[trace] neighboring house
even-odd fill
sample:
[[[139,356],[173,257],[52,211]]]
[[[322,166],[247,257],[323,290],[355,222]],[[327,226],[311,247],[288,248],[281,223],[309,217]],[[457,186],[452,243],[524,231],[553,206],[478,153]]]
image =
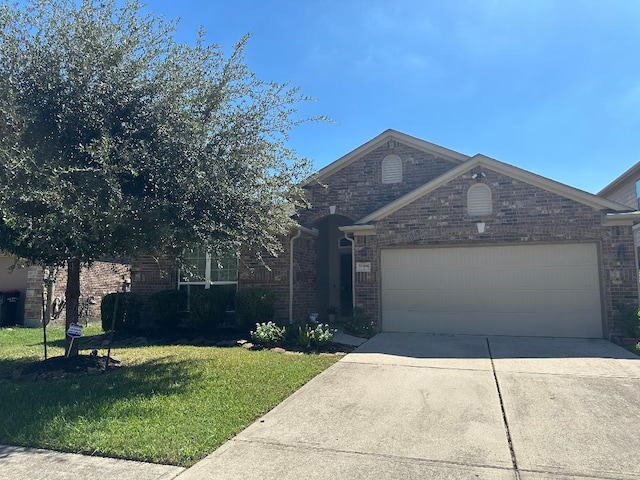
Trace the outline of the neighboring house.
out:
[[[632,228],[640,219],[637,206],[585,192],[482,155],[467,156],[390,129],[319,171],[316,177],[304,185],[312,207],[297,214],[298,227],[283,241],[284,251],[278,258],[266,258],[269,268],[248,257],[237,263],[202,267],[207,276],[198,287],[216,289],[216,285],[261,286],[272,289],[277,295],[276,318],[291,321],[306,320],[311,312],[319,312],[319,320],[326,320],[329,307],[337,307],[345,317],[351,315],[354,304],[373,318],[381,331],[465,334],[548,336],[601,338],[617,332],[616,305],[638,303],[637,270]],[[171,265],[145,259],[134,266],[133,289],[146,295],[164,288],[187,288],[188,283]]]
[[[16,262],[14,257],[4,254],[0,254],[0,291],[15,290],[20,291],[20,300],[18,308],[18,323],[28,327],[37,327],[42,325],[43,282],[44,277],[42,268],[37,266],[17,266],[11,269]],[[121,260],[106,260],[93,263],[92,268],[82,268],[81,273],[81,296],[80,301],[88,303],[90,298],[94,299],[95,303],[91,302],[88,314],[95,319],[100,317],[100,306],[102,297],[108,293],[115,292],[121,287],[124,277],[129,278],[129,265]],[[54,288],[53,296],[64,300],[66,287],[66,269],[60,269]],[[64,319],[65,312],[62,310],[59,318]]]
[[[633,166],[601,190],[598,195],[625,205],[634,210],[640,209],[640,161]],[[634,227],[634,240],[637,253],[639,252],[640,244],[640,227]]]

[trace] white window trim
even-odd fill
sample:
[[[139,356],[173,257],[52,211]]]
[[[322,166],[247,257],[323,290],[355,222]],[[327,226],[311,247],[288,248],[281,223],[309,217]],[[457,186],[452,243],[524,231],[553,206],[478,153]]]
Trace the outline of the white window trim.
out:
[[[491,188],[487,185],[483,183],[477,183],[468,188],[467,194],[467,212],[468,216],[479,217],[481,216],[492,215],[493,211],[493,197]],[[471,197],[474,189],[478,191],[475,195],[487,193],[488,197],[488,201],[487,210],[475,211],[473,212],[471,211],[472,207],[477,209],[478,208],[474,203],[472,206],[472,201]]]
[[[403,169],[404,165],[402,159],[398,155],[393,154],[385,156],[381,163],[381,184],[391,184],[402,183],[404,174]],[[399,178],[394,176],[390,179],[384,174],[390,175],[390,173],[385,171],[385,166],[393,161],[395,166],[399,166]]]
[[[212,258],[210,253],[205,253],[205,279],[202,281],[181,281],[182,273],[180,268],[178,275],[178,288],[183,285],[194,285],[199,286],[204,285],[205,289],[209,289],[213,285],[237,285],[238,281],[211,281],[211,268]]]

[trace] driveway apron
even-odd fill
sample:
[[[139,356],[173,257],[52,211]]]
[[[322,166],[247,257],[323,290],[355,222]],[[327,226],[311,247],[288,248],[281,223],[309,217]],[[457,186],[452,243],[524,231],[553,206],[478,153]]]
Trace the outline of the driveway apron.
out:
[[[385,333],[376,336],[317,377],[226,444],[178,477],[182,480],[215,478],[224,479],[374,478],[379,479],[523,479],[582,478],[623,479],[640,478],[640,467],[637,462],[640,443],[638,408],[640,397],[640,359],[606,341],[466,336],[453,336]]]

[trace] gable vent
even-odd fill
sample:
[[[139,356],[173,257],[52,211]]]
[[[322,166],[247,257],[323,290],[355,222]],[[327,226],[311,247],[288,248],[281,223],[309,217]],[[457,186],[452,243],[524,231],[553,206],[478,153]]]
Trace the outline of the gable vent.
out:
[[[467,207],[469,216],[473,216],[488,215],[492,213],[492,193],[490,187],[485,184],[479,183],[471,186],[467,193]]]
[[[402,180],[402,161],[400,157],[396,155],[389,155],[383,159],[382,164],[382,184],[400,183]]]

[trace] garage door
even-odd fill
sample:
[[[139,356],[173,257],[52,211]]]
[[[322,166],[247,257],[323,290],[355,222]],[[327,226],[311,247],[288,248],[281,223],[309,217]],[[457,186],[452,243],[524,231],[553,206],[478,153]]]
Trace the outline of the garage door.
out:
[[[381,277],[382,327],[383,331],[494,335],[552,336],[571,337],[602,338],[602,326],[597,248],[595,244],[564,244],[554,245],[441,248],[386,249],[381,252]]]

